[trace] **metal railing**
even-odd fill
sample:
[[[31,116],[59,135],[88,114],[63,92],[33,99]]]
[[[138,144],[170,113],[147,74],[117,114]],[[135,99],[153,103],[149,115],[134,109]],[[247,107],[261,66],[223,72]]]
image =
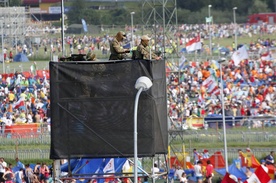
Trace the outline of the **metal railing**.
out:
[[[30,149],[28,150],[2,150],[0,151],[1,157],[3,157],[7,159],[13,159],[17,157],[18,157],[22,160],[33,159],[49,159],[50,151],[49,149],[43,149],[45,150],[39,149]]]
[[[49,132],[37,133],[38,132],[33,132],[31,133],[6,133],[1,136],[0,145],[24,145],[37,144],[50,145],[51,138]]]

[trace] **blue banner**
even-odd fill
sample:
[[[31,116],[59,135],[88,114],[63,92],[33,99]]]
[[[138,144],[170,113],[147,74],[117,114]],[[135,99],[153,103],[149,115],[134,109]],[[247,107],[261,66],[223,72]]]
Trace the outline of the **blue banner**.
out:
[[[81,19],[83,27],[84,32],[88,32],[87,25],[84,19]]]

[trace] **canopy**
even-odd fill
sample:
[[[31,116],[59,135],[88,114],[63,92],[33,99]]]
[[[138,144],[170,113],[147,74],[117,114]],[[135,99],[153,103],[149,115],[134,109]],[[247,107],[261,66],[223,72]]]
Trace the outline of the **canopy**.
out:
[[[15,56],[13,59],[14,62],[28,62],[29,60],[26,55],[22,53],[19,53],[16,55]]]

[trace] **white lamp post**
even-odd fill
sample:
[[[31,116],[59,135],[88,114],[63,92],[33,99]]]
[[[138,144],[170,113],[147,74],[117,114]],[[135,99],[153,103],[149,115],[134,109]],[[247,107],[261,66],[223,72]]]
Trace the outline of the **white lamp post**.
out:
[[[223,127],[224,141],[224,146],[225,164],[226,172],[228,172],[228,158],[227,145],[226,132],[225,115],[224,99],[223,88],[222,71],[222,63],[226,61],[226,59],[224,58],[222,58],[218,61],[220,65],[220,91],[222,110]]]
[[[135,101],[134,112],[134,183],[138,183],[138,148],[137,141],[138,143],[137,136],[138,138],[137,129],[137,120],[138,104],[140,95],[142,91],[147,91],[152,86],[152,82],[148,77],[144,76],[140,77],[139,77],[136,82],[135,87],[138,91],[136,95]]]
[[[131,14],[131,45],[132,43],[131,48],[134,47],[134,43],[133,34],[133,15],[136,13],[134,12],[129,13]]]
[[[1,23],[1,41],[2,49],[1,47],[2,51],[2,58],[0,59],[2,59],[3,73],[5,73],[5,68],[4,53],[4,42],[3,38],[4,40],[3,32],[4,34],[3,29],[3,18],[2,16]]]
[[[62,43],[61,41],[62,46],[61,44],[62,48],[62,56],[65,56],[65,51],[64,36],[64,1],[62,0],[61,3],[61,9],[62,23],[61,30],[62,28],[62,41],[61,39]]]
[[[211,31],[211,21],[209,21],[209,43],[210,53],[212,56],[212,41],[211,38],[212,40]],[[208,14],[209,18],[208,16],[209,20],[211,17],[211,9],[212,5],[208,5]]]
[[[235,50],[236,50],[238,45],[237,44],[237,32],[236,19],[236,11],[237,7],[234,7],[233,10],[234,26],[234,30],[235,38]]]

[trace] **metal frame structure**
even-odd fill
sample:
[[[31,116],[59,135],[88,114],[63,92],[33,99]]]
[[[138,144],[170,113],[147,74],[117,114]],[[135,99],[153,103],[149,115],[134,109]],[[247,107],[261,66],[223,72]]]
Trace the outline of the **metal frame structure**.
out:
[[[26,31],[26,16],[25,7],[1,7],[0,10],[0,17],[1,17],[3,21],[4,37],[4,44],[13,45],[16,43],[20,42],[23,43],[25,39]]]
[[[178,29],[177,8],[177,4],[176,0],[142,0],[142,19],[144,27],[151,30],[151,36],[155,44],[159,41],[157,36],[162,34],[162,44],[161,51],[166,62],[174,62],[176,58],[179,63],[179,59],[178,52],[179,54],[178,46],[179,48],[178,41],[172,36]],[[184,146],[183,134],[182,131],[169,129],[169,150],[174,154],[183,154],[183,159],[184,157],[183,149],[179,150],[173,146],[173,142],[177,139],[177,135],[182,140],[183,144],[183,148]],[[170,47],[174,48],[174,52],[177,56],[177,58],[172,57],[169,61],[166,59],[170,56],[166,52],[166,47]],[[157,47],[155,45],[155,51],[157,51]],[[175,49],[173,43],[175,43]],[[170,159],[169,162],[170,165]]]
[[[178,30],[177,15],[177,13],[176,0],[142,0],[142,17],[143,25],[148,28],[151,28],[152,34],[152,38],[154,35],[155,44],[158,40],[157,39],[157,34],[159,34],[163,35],[162,46],[162,51],[165,59],[165,50],[166,45],[171,44],[170,40],[177,42],[178,41],[171,37],[170,31]],[[177,45],[174,51],[178,54],[178,47]],[[156,52],[156,48],[155,46],[155,50]]]
[[[9,5],[9,1],[7,0],[0,0],[0,3],[1,7],[8,7]]]

